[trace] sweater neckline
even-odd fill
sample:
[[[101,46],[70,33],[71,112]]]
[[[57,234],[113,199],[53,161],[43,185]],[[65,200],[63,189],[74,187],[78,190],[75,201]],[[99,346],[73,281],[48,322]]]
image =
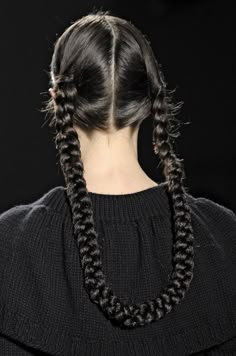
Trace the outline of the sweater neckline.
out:
[[[93,208],[94,217],[104,220],[113,220],[121,222],[129,221],[138,219],[142,217],[154,215],[170,216],[168,186],[167,181],[166,181],[158,184],[158,185],[136,192],[125,194],[107,194],[91,192],[89,190],[88,194],[91,200]],[[62,186],[57,186],[50,190],[44,197],[44,204],[49,205],[55,212],[68,214],[70,207],[66,192],[66,187]]]
[[[128,221],[137,219],[143,216],[158,215],[167,215],[168,211],[168,207],[167,182],[162,182],[157,185],[153,187],[147,188],[143,190],[131,193],[123,194],[102,194],[100,193],[88,192],[92,202],[95,215],[103,219],[121,221]]]
[[[89,191],[88,192],[91,196],[99,198],[104,198],[108,197],[108,199],[112,199],[121,197],[124,198],[128,198],[131,196],[137,196],[149,193],[149,191],[155,190],[156,189],[160,189],[160,186],[164,184],[164,185],[168,183],[167,182],[163,182],[154,186],[147,188],[143,190],[137,191],[132,193],[118,194],[100,193]]]

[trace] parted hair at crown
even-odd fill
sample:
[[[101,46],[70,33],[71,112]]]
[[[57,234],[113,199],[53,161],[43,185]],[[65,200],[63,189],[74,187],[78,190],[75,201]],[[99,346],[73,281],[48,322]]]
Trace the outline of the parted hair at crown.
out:
[[[193,278],[194,260],[194,239],[191,218],[191,211],[186,196],[187,189],[184,185],[185,174],[183,162],[175,152],[175,139],[180,135],[177,130],[179,121],[175,117],[181,107],[182,102],[175,104],[173,100],[173,91],[168,89],[160,65],[155,56],[148,38],[129,21],[113,15],[108,11],[94,11],[82,17],[68,26],[55,42],[50,68],[50,84],[55,95],[46,102],[45,112],[50,116],[49,126],[55,128],[55,142],[66,187],[66,194],[71,211],[74,237],[78,246],[81,265],[83,270],[84,286],[90,299],[112,323],[122,328],[133,328],[146,325],[159,320],[169,313],[184,299]],[[173,268],[166,286],[162,286],[160,292],[142,303],[130,303],[126,300],[121,300],[111,288],[103,270],[101,249],[99,245],[95,228],[92,202],[87,189],[81,152],[80,141],[74,125],[88,132],[99,130],[106,132],[113,130],[119,130],[125,127],[137,128],[144,120],[152,120],[152,142],[154,150],[162,165],[164,176],[168,184],[168,192],[172,205],[174,232],[172,260]]]

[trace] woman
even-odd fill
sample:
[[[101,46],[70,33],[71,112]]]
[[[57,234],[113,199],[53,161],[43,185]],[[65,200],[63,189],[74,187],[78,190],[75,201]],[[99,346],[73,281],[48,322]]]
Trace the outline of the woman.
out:
[[[182,355],[236,355],[236,272],[235,268],[236,216],[233,211],[209,199],[189,195],[183,183],[185,176],[183,162],[174,152],[174,140],[177,136],[174,116],[181,106],[174,104],[149,42],[134,25],[107,12],[98,11],[87,15],[70,25],[56,41],[51,66],[51,97],[46,106],[46,112],[52,113],[50,127],[56,127],[55,141],[66,186],[56,186],[32,203],[17,205],[0,215],[1,257],[1,318],[0,337],[1,355],[115,355]],[[139,127],[144,119],[153,121],[153,146],[163,166],[165,181],[159,184],[148,177],[139,164],[137,154],[137,140]]]

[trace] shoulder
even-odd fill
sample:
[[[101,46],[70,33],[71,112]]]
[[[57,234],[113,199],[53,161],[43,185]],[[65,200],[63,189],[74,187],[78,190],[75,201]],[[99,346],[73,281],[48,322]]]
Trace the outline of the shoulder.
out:
[[[201,221],[209,226],[214,229],[226,231],[224,232],[230,232],[234,236],[236,241],[236,216],[235,212],[226,206],[221,204],[215,200],[204,197],[196,197],[190,194],[187,194],[187,199],[191,208],[192,214],[195,218]]]
[[[32,202],[27,204],[19,204],[12,207],[4,211],[0,215],[0,279],[1,279],[5,270],[11,265],[13,256],[15,252],[16,245],[23,247],[28,245],[27,241],[29,240],[28,238],[35,227],[39,227],[41,223],[42,224],[45,212],[45,207],[39,204]]]
[[[187,198],[189,202],[189,203],[194,210],[195,211],[201,214],[206,215],[210,218],[214,220],[217,216],[220,220],[225,219],[234,223],[236,222],[236,215],[233,210],[232,210],[226,206],[221,204],[215,200],[204,197],[196,197],[192,195],[187,193]]]
[[[50,271],[52,268],[56,269],[56,262],[61,259],[63,246],[64,230],[64,217],[56,208],[58,203],[65,205],[63,187],[55,187],[28,203],[16,205],[7,210],[3,211],[0,216],[0,298],[9,301],[9,298],[15,298],[18,294],[17,289],[24,290],[27,294],[29,299],[31,291],[25,290],[25,286],[35,285],[39,283],[45,284],[44,288],[47,289],[47,281],[43,275],[46,271]]]
[[[2,333],[6,335],[14,335],[18,340],[18,336],[12,328],[16,324],[18,329],[22,329],[21,335],[31,330],[34,320],[42,321],[42,315],[48,315],[48,309],[51,304],[54,305],[56,290],[62,290],[64,267],[60,260],[63,256],[62,249],[65,246],[61,243],[60,235],[63,218],[62,220],[61,214],[53,214],[54,205],[59,201],[57,193],[63,200],[62,189],[57,187],[50,190],[27,203],[13,206],[0,214],[0,318],[1,322],[0,328]],[[53,228],[49,231],[48,227],[52,222],[53,218]],[[23,317],[26,329],[22,328],[22,315]],[[59,304],[55,302],[55,307]],[[14,323],[11,322],[13,317]],[[59,294],[59,298],[63,292]],[[62,297],[64,303],[65,299]]]
[[[195,245],[195,261],[196,273],[199,277],[199,289],[205,286],[203,294],[205,299],[209,297],[208,308],[212,315],[217,315],[218,320],[225,318],[225,326],[231,319],[235,325],[236,317],[236,270],[236,215],[233,210],[215,200],[204,197],[197,197],[187,194],[187,198],[192,212],[192,222]]]
[[[210,255],[218,261],[228,265],[236,271],[235,257],[236,249],[236,216],[235,212],[226,206],[221,204],[215,200],[204,197],[195,197],[191,194],[187,194],[187,198],[191,210],[192,224],[196,249],[199,253],[204,254],[209,257]]]
[[[30,202],[16,205],[4,211],[0,215],[0,235],[8,233],[13,233],[17,228],[19,232],[24,230],[28,226],[35,223],[34,227],[38,227],[42,220],[48,212],[55,211],[59,211],[59,207],[65,204],[64,192],[64,188],[61,186],[57,186],[52,188],[46,192]]]
[[[18,238],[20,234],[25,233],[27,229],[33,226],[36,227],[40,224],[41,219],[44,215],[46,211],[46,207],[36,202],[32,202],[25,204],[19,204],[12,207],[4,211],[0,215],[0,235],[1,243],[3,243],[7,235],[9,242],[13,243],[17,234]]]
[[[0,214],[0,270],[12,254],[13,249],[18,248],[22,248],[29,249],[36,237],[41,235],[46,232],[47,226],[54,211],[58,211],[61,205],[65,210],[65,205],[64,188],[60,185],[49,190],[27,203],[22,203],[11,207]]]

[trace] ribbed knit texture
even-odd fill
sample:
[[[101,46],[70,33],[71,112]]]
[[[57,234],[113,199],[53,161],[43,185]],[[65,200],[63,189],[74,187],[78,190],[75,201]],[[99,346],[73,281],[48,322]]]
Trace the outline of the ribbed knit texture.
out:
[[[113,325],[89,298],[84,287],[83,275],[80,263],[79,252],[73,233],[71,213],[64,186],[56,186],[31,203],[17,205],[0,214],[0,355],[22,356],[31,355],[90,356],[179,356],[189,355],[231,356],[236,354],[236,216],[233,211],[209,199],[186,194],[191,208],[194,236],[195,261],[194,277],[185,297],[172,311],[163,318],[143,327],[125,330]],[[166,285],[172,270],[172,249],[174,234],[170,200],[166,181],[156,186],[139,192],[122,195],[112,195],[89,193],[92,199],[96,231],[101,248],[102,263],[107,283],[122,301],[132,303],[140,303],[158,296],[162,287]]]

